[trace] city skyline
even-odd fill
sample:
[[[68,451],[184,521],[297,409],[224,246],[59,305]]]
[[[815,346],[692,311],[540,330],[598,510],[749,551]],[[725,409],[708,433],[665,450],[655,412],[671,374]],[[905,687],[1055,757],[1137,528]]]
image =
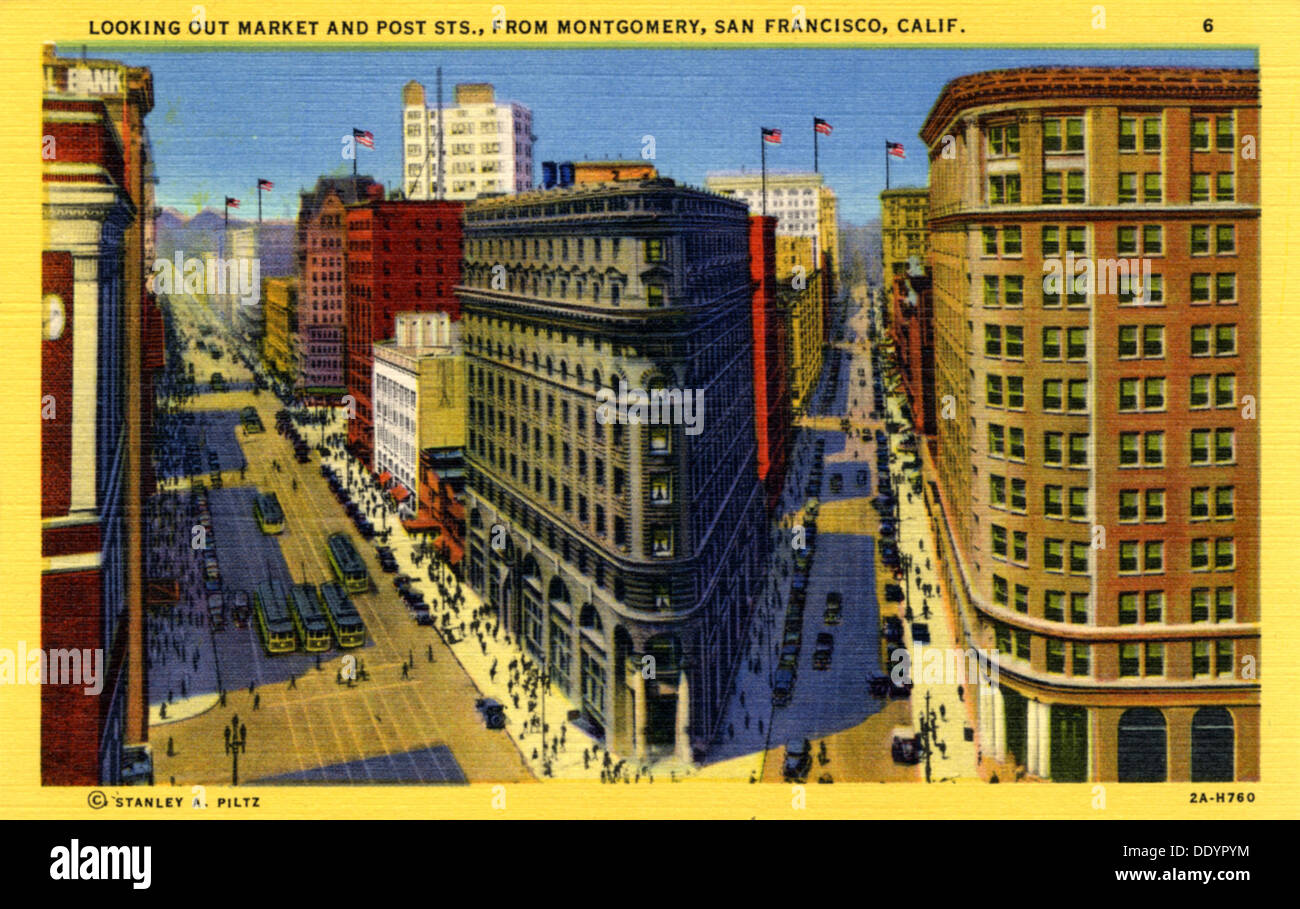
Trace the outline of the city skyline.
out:
[[[934,100],[948,80],[969,72],[1035,65],[1159,65],[1257,67],[1259,55],[1251,49],[1211,51],[1047,49],[655,50],[464,51],[163,51],[111,44],[87,46],[88,56],[121,58],[154,71],[157,97],[149,128],[157,163],[157,203],[191,216],[204,207],[219,208],[224,195],[240,198],[243,218],[254,217],[257,179],[271,180],[276,188],[263,196],[264,217],[273,220],[297,217],[297,192],[311,187],[319,176],[351,174],[352,162],[341,157],[341,138],[357,127],[375,133],[375,150],[357,148],[357,167],[392,189],[398,186],[402,166],[400,124],[403,84],[414,78],[432,93],[437,67],[443,68],[444,103],[450,103],[457,82],[492,82],[500,100],[521,102],[534,112],[534,161],[642,157],[643,136],[655,136],[654,163],[662,175],[701,188],[710,170],[759,170],[759,126],[781,128],[783,144],[768,148],[768,172],[813,170],[812,117],[828,120],[833,131],[819,140],[820,171],[839,197],[841,220],[858,225],[879,217],[878,193],[885,180],[884,141],[903,142],[908,157],[890,161],[890,186],[926,185],[928,166],[918,134]],[[576,74],[585,78],[619,67],[631,77],[618,105],[592,106],[565,82]],[[848,75],[843,92],[827,92],[822,79],[799,79],[812,68]],[[251,67],[271,90],[249,90],[246,75]],[[226,144],[211,141],[221,122],[229,124]],[[338,72],[333,86],[320,74]]]

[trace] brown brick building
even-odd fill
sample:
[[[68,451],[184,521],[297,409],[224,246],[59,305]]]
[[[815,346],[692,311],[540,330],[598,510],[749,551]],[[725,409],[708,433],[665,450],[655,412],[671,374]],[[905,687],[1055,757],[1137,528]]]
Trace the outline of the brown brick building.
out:
[[[931,159],[930,221],[937,399],[955,404],[956,418],[938,420],[940,489],[929,488],[945,563],[969,643],[996,653],[1001,683],[979,691],[981,754],[1021,766],[1031,776],[1056,780],[1189,781],[1259,778],[1259,435],[1253,407],[1259,384],[1259,167],[1253,151],[1260,117],[1257,71],[1161,68],[1043,68],[981,73],[952,80],[941,93],[922,131]],[[1072,286],[1044,279],[1071,270],[1093,277]]]
[[[900,274],[893,277],[891,288],[891,304],[889,317],[890,335],[895,347],[900,374],[915,428],[923,435],[933,437],[936,432],[936,412],[934,381],[933,301],[930,277],[923,274]]]

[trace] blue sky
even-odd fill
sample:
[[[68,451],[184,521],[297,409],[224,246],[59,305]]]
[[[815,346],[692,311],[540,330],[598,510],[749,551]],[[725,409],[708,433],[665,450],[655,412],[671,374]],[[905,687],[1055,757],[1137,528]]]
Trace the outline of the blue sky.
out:
[[[359,149],[359,169],[392,186],[400,173],[400,88],[409,78],[422,81],[433,98],[436,66],[442,65],[445,97],[456,82],[494,82],[498,99],[517,100],[534,110],[535,161],[640,156],[642,135],[654,135],[660,173],[699,186],[709,170],[759,168],[759,126],[782,128],[784,144],[768,148],[768,169],[812,169],[812,116],[828,119],[835,131],[820,140],[820,169],[839,196],[842,219],[859,224],[878,215],[878,194],[884,186],[884,141],[903,141],[908,159],[891,163],[891,186],[925,184],[926,164],[918,133],[940,89],[951,78],[980,70],[1035,65],[1123,65],[1258,66],[1255,50],[951,49],[718,49],[318,51],[304,50],[156,52],[106,45],[89,48],[89,54],[152,68],[156,107],[147,121],[158,161],[159,203],[192,214],[205,193],[207,205],[219,208],[224,194],[240,197],[244,216],[256,215],[256,178],[272,179],[276,189],[263,197],[265,217],[295,217],[298,189],[311,185],[319,174],[351,170],[340,154],[341,138],[355,126],[375,133],[376,151]]]

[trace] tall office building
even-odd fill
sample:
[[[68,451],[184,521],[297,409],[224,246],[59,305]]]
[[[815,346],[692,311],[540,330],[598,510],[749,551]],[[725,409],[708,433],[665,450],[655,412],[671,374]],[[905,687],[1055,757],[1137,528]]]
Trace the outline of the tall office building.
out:
[[[826,196],[822,174],[813,172],[789,172],[768,170],[766,178],[766,212],[763,203],[763,181],[761,172],[714,172],[707,175],[706,186],[710,191],[745,201],[751,214],[777,217],[777,238],[801,237],[810,239],[814,268],[821,268],[822,251],[836,252],[825,245],[833,238],[838,243],[838,227],[822,227],[823,210],[831,217],[835,211],[834,193]]]
[[[71,671],[74,684],[44,684],[41,691],[42,781],[47,784],[109,785],[121,780],[124,747],[148,741],[147,684],[144,660],[142,502],[152,492],[153,472],[148,458],[155,372],[160,366],[162,318],[146,285],[153,253],[154,181],[151,148],[144,120],[154,104],[151,72],[108,60],[59,58],[49,45],[44,52],[43,169],[44,196],[42,390],[42,647],[51,660],[47,678],[57,680]],[[87,660],[98,662],[102,690],[90,696],[79,682]]]
[[[467,464],[468,578],[531,658],[543,663],[555,686],[580,706],[581,722],[619,753],[640,758],[670,752],[688,760],[698,756],[716,734],[761,582],[768,536],[757,469],[747,211],[733,200],[655,179],[580,185],[476,202],[466,209],[462,308],[470,394]],[[617,395],[624,387],[679,404],[665,422],[648,423],[600,393]]]
[[[514,101],[496,101],[493,85],[484,83],[464,83],[455,85],[453,102],[439,107],[437,98],[428,101],[424,85],[411,80],[403,88],[403,184],[407,200],[473,200],[481,194],[519,193],[532,187],[532,113],[528,107]]]
[[[312,190],[301,193],[297,230],[298,306],[298,341],[299,361],[297,387],[310,398],[317,400],[337,400],[345,391],[346,266],[347,206],[366,201],[383,200],[383,186],[367,176],[345,177],[320,177]]]
[[[394,338],[397,311],[447,313],[453,321],[460,318],[460,306],[454,292],[460,274],[462,202],[418,202],[407,200],[373,200],[353,205],[346,210],[346,345],[345,382],[353,410],[348,426],[348,445],[356,456],[376,470],[372,388],[374,343]]]
[[[1160,68],[1042,68],[983,73],[957,78],[944,88],[921,131],[931,156],[930,216],[937,399],[955,404],[955,419],[938,419],[942,563],[972,643],[996,654],[1001,682],[978,692],[982,752],[1050,780],[1203,781],[1259,778],[1259,433],[1252,406],[1259,392],[1259,166],[1252,149],[1260,124],[1258,72],[1251,70]],[[1093,281],[1056,282],[1051,275],[1087,269]],[[947,136],[957,143],[952,158],[939,152]]]
[[[929,238],[926,223],[929,212],[929,190],[923,187],[907,187],[885,190],[880,194],[881,208],[882,270],[885,294],[889,294],[894,276],[907,274],[912,264],[924,265],[929,253]]]

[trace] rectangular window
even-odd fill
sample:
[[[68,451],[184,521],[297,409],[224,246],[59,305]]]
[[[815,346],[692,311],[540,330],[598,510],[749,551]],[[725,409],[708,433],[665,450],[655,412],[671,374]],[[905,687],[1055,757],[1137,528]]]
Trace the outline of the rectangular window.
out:
[[[1235,566],[1235,540],[1230,537],[1220,537],[1215,540],[1215,570],[1232,570]]]
[[[1231,639],[1215,641],[1215,674],[1232,676],[1234,672],[1234,645]]]
[[[1063,434],[1058,432],[1044,432],[1044,450],[1043,461],[1046,466],[1061,466],[1063,457]]]
[[[1164,465],[1164,431],[1153,431],[1144,434],[1144,465],[1150,467],[1159,467]]]
[[[1090,649],[1088,643],[1072,642],[1071,647],[1072,657],[1071,674],[1076,677],[1083,677],[1090,675]]]
[[[1022,239],[1021,228],[1018,226],[1008,226],[1003,228],[1003,256],[1014,256],[1019,257],[1022,253]]]
[[[1063,561],[1064,541],[1057,539],[1044,539],[1044,570],[1059,572],[1063,571]]]
[[[1052,226],[1044,226],[1042,229],[1042,253],[1045,258],[1059,255],[1060,249],[1060,231],[1058,227]]]
[[[1217,587],[1215,593],[1215,622],[1229,622],[1234,620],[1235,610],[1235,591],[1233,587]]]
[[[645,240],[645,260],[648,262],[661,262],[665,260],[663,258],[664,252],[662,239],[653,238]]]
[[[1151,676],[1162,676],[1164,672],[1164,644],[1157,642],[1148,642],[1144,645],[1145,655],[1145,664],[1144,675]]]
[[[1211,355],[1211,325],[1196,325],[1191,327],[1190,334],[1190,352],[1192,357],[1202,357]]]
[[[1235,462],[1235,430],[1231,428],[1217,428],[1215,432],[1215,464],[1230,464]]]
[[[1192,122],[1191,146],[1194,151],[1208,151],[1210,147],[1210,123],[1208,118],[1200,117],[1193,117]]]
[[[1043,136],[1042,145],[1044,153],[1057,153],[1063,151],[1063,141],[1061,120],[1052,118],[1042,120],[1042,128]]]
[[[1072,170],[1067,172],[1066,179],[1067,189],[1066,194],[1068,204],[1083,204],[1086,200],[1084,176],[1084,171]]]
[[[1143,383],[1143,409],[1147,411],[1159,411],[1164,410],[1166,397],[1165,393],[1166,381],[1164,377],[1147,377]]]
[[[1162,201],[1161,176],[1160,172],[1148,172],[1143,175],[1143,200],[1145,204],[1157,204]]]
[[[1024,345],[1023,327],[1018,325],[1007,325],[1005,329],[1006,356],[1011,359],[1023,359]]]
[[[1230,356],[1237,354],[1236,335],[1236,324],[1222,324],[1215,327],[1215,356]]]
[[[1232,115],[1216,117],[1216,151],[1232,153],[1235,149]]]
[[[991,455],[1000,457],[1004,455],[1004,429],[1001,425],[993,424],[989,424],[988,429],[988,447]]]
[[[1021,462],[1025,461],[1024,429],[1019,427],[1011,427],[1008,431],[1008,459]]]
[[[1202,255],[1208,255],[1210,251],[1210,232],[1209,225],[1192,225],[1190,232],[1190,251],[1193,256]]]
[[[1064,609],[1065,595],[1063,591],[1047,590],[1044,595],[1044,619],[1051,621],[1065,621]]]
[[[1210,302],[1210,275],[1203,273],[1193,273],[1190,277],[1190,302],[1194,304]]]
[[[1062,329],[1058,327],[1043,327],[1042,332],[1042,357],[1046,360],[1060,360],[1062,355],[1061,342]]]
[[[1164,327],[1160,325],[1150,325],[1143,326],[1143,356],[1147,358],[1162,358],[1164,354]]]
[[[1210,589],[1205,587],[1190,589],[1190,618],[1193,623],[1209,621],[1210,613]]]
[[[1013,531],[1013,543],[1012,560],[1017,563],[1024,564],[1028,562],[1027,547],[1027,533],[1023,531]]]
[[[999,475],[989,474],[989,497],[991,505],[997,507],[1005,506],[1006,502],[1006,482],[1005,477]]]
[[[1140,675],[1140,656],[1139,645],[1135,643],[1120,644],[1119,653],[1119,676],[1124,677],[1136,677]]]
[[[1085,592],[1073,592],[1070,597],[1071,605],[1071,622],[1077,624],[1087,624],[1089,621],[1089,594]]]
[[[1065,120],[1065,130],[1066,136],[1065,151],[1069,153],[1076,153],[1084,151],[1084,122],[1082,117],[1072,117]]]
[[[1143,151],[1147,153],[1157,152],[1161,151],[1161,122],[1159,117],[1143,119]]]
[[[1090,545],[1085,542],[1071,542],[1070,547],[1070,571],[1074,574],[1087,574],[1089,571],[1089,559]]]
[[[1219,303],[1231,303],[1236,302],[1235,281],[1235,273],[1218,273],[1216,276],[1216,301]]]
[[[1163,251],[1163,230],[1161,225],[1145,225],[1143,228],[1143,254],[1149,256],[1162,255]]]
[[[1068,391],[1067,407],[1070,412],[1083,412],[1087,410],[1088,388],[1088,382],[1085,378],[1078,380],[1069,380],[1067,387]]]
[[[1138,600],[1139,596],[1137,592],[1129,591],[1119,593],[1118,606],[1118,621],[1120,625],[1126,625],[1137,624],[1138,616]]]
[[[1119,152],[1135,152],[1137,147],[1137,118],[1120,118],[1119,125],[1118,146]]]
[[[1118,204],[1133,204],[1137,202],[1137,172],[1120,172],[1118,176]]]
[[[1164,541],[1146,541],[1143,548],[1144,552],[1143,570],[1147,573],[1158,573],[1163,571],[1164,562],[1163,558],[1164,548]]]
[[[999,277],[995,275],[985,275],[983,281],[984,286],[983,299],[985,307],[995,308],[1000,305],[1000,300]]]
[[[1220,172],[1216,174],[1216,180],[1215,199],[1219,202],[1229,202],[1234,201],[1235,197],[1234,188],[1234,174],[1231,172]]]
[[[1136,358],[1138,354],[1138,327],[1131,325],[1118,327],[1118,355],[1121,359],[1128,358]]]
[[[1165,518],[1165,491],[1161,489],[1147,489],[1145,495],[1145,520],[1150,523],[1164,522]]]
[[[1205,676],[1210,675],[1210,641],[1193,641],[1192,646],[1192,677]]]
[[[1217,255],[1228,255],[1235,254],[1236,250],[1235,241],[1235,225],[1227,224],[1229,225],[1216,225],[1215,232],[1216,246],[1215,250]]]
[[[1190,446],[1189,458],[1192,465],[1210,464],[1210,429],[1192,429],[1189,436]]]
[[[1147,591],[1144,596],[1144,623],[1159,623],[1164,621],[1164,615],[1165,595],[1163,591]]]
[[[1071,487],[1069,494],[1069,511],[1071,520],[1086,520],[1088,516],[1088,489],[1084,487]]]
[[[1023,276],[1017,275],[1009,275],[1005,277],[1005,305],[1008,307],[1019,307],[1023,306],[1023,292],[1024,280]]]
[[[1007,539],[1006,528],[998,525],[991,525],[991,551],[995,557],[1005,558],[1007,553]]]
[[[1062,173],[1058,171],[1048,171],[1043,174],[1042,185],[1042,204],[1046,205],[1055,204],[1060,204],[1062,200]]]
[[[1209,487],[1195,487],[1190,490],[1190,516],[1192,520],[1203,520],[1208,519],[1210,513],[1209,504]]]
[[[1049,411],[1059,411],[1063,410],[1062,383],[1061,379],[1044,380],[1042,384],[1042,409]]]
[[[1004,401],[1003,394],[1002,376],[991,374],[986,377],[986,402],[988,406],[1002,407]]]
[[[1046,642],[1046,659],[1045,670],[1050,673],[1065,673],[1065,642],[1061,640],[1048,638]]]
[[[1210,173],[1192,173],[1191,196],[1191,202],[1208,202],[1210,198]]]
[[[1120,226],[1117,231],[1117,252],[1121,255],[1134,255],[1138,253],[1137,228],[1133,226]]]
[[[1024,514],[1027,509],[1026,486],[1026,480],[1019,478],[1011,478],[1010,507],[1012,511]]]
[[[1002,343],[1001,328],[999,325],[985,324],[985,352],[987,356],[994,357],[1000,357],[1002,352]]]
[[[1018,584],[1014,588],[1014,607],[1017,612],[1023,613],[1027,613],[1028,609],[1028,602],[1029,590],[1027,586]]]
[[[1220,408],[1232,408],[1235,404],[1235,374],[1217,374],[1215,378],[1215,407]]]
[[[1007,406],[1011,409],[1024,409],[1024,381],[1023,377],[1017,376],[1009,376],[1006,378],[1007,386]]]
[[[1218,486],[1215,491],[1215,518],[1221,520],[1232,519],[1235,515],[1235,490],[1233,486]]]
[[[1118,518],[1121,523],[1136,523],[1139,519],[1139,492],[1135,490],[1120,490],[1118,498],[1119,513]]]
[[[1059,517],[1063,516],[1063,487],[1056,485],[1044,485],[1044,514],[1050,517]]]
[[[998,232],[996,227],[984,227],[982,231],[984,251],[984,255],[989,256],[997,256],[998,252]]]

